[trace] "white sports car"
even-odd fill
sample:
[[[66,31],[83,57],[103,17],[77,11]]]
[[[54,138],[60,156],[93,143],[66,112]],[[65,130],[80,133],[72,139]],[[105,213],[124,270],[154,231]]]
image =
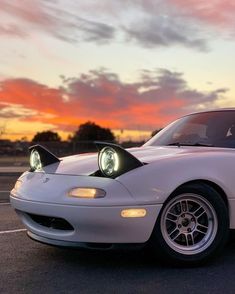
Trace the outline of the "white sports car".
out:
[[[235,228],[235,108],[191,114],[183,117],[173,122],[157,134],[141,147],[126,150],[114,144],[95,142],[100,153],[87,154],[58,158],[40,145],[31,146],[30,169],[18,179],[10,196],[11,202],[26,227],[31,238],[44,243],[62,246],[81,246],[91,248],[110,248],[117,244],[129,243],[142,244],[150,243],[154,250],[175,261],[191,264],[205,261],[219,251],[227,240],[229,228]]]

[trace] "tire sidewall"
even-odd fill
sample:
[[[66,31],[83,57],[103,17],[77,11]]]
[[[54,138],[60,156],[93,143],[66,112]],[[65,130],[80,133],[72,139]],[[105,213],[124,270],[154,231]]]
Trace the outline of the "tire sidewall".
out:
[[[151,244],[153,249],[158,251],[158,254],[163,257],[163,256],[173,261],[181,263],[198,264],[206,261],[218,253],[222,249],[228,238],[229,226],[228,208],[226,206],[224,201],[217,191],[208,185],[203,183],[199,184],[188,184],[181,187],[174,192],[168,199],[164,205],[156,222],[153,232],[151,240]],[[161,220],[164,209],[169,202],[177,196],[181,195],[181,194],[191,193],[198,195],[202,197],[212,205],[214,209],[217,218],[218,226],[216,234],[211,244],[203,251],[199,253],[190,255],[188,254],[182,254],[175,251],[168,245],[163,236],[161,230]]]

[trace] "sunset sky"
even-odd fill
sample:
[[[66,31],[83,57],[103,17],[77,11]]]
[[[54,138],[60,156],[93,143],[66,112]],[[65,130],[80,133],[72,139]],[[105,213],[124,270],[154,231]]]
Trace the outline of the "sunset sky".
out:
[[[81,124],[87,121],[94,121],[101,126],[110,128],[122,139],[142,139],[148,137],[151,131],[164,126],[172,120],[184,114],[200,110],[235,106],[235,0],[213,0],[209,1],[193,0],[93,0],[0,0],[0,126],[1,138],[19,139],[26,136],[29,141],[37,131],[48,130],[57,131],[65,138]]]

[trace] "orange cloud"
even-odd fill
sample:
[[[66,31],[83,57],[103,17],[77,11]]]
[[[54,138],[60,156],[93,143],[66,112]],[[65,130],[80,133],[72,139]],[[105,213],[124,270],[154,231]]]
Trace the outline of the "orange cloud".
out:
[[[190,88],[181,73],[173,72],[166,70],[159,70],[144,76],[138,83],[127,83],[123,82],[113,73],[102,71],[92,71],[87,74],[83,74],[76,78],[63,79],[61,87],[55,88],[51,88],[47,86],[28,79],[9,79],[5,80],[0,83],[0,119],[15,119],[35,125],[39,123],[54,126],[54,129],[65,131],[73,131],[82,123],[89,120],[94,121],[103,126],[115,129],[134,129],[149,130],[164,126],[168,122],[185,113],[197,109],[198,105],[208,107],[213,107],[215,103],[226,91],[225,89],[218,89],[212,92],[206,93]]]

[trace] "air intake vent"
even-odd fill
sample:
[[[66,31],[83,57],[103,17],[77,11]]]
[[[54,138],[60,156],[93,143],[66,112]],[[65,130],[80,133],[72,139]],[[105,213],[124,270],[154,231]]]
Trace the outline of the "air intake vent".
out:
[[[74,228],[65,220],[61,218],[46,216],[32,214],[28,214],[32,220],[40,225],[45,227],[50,228],[57,230],[66,230],[64,231],[74,230]]]

